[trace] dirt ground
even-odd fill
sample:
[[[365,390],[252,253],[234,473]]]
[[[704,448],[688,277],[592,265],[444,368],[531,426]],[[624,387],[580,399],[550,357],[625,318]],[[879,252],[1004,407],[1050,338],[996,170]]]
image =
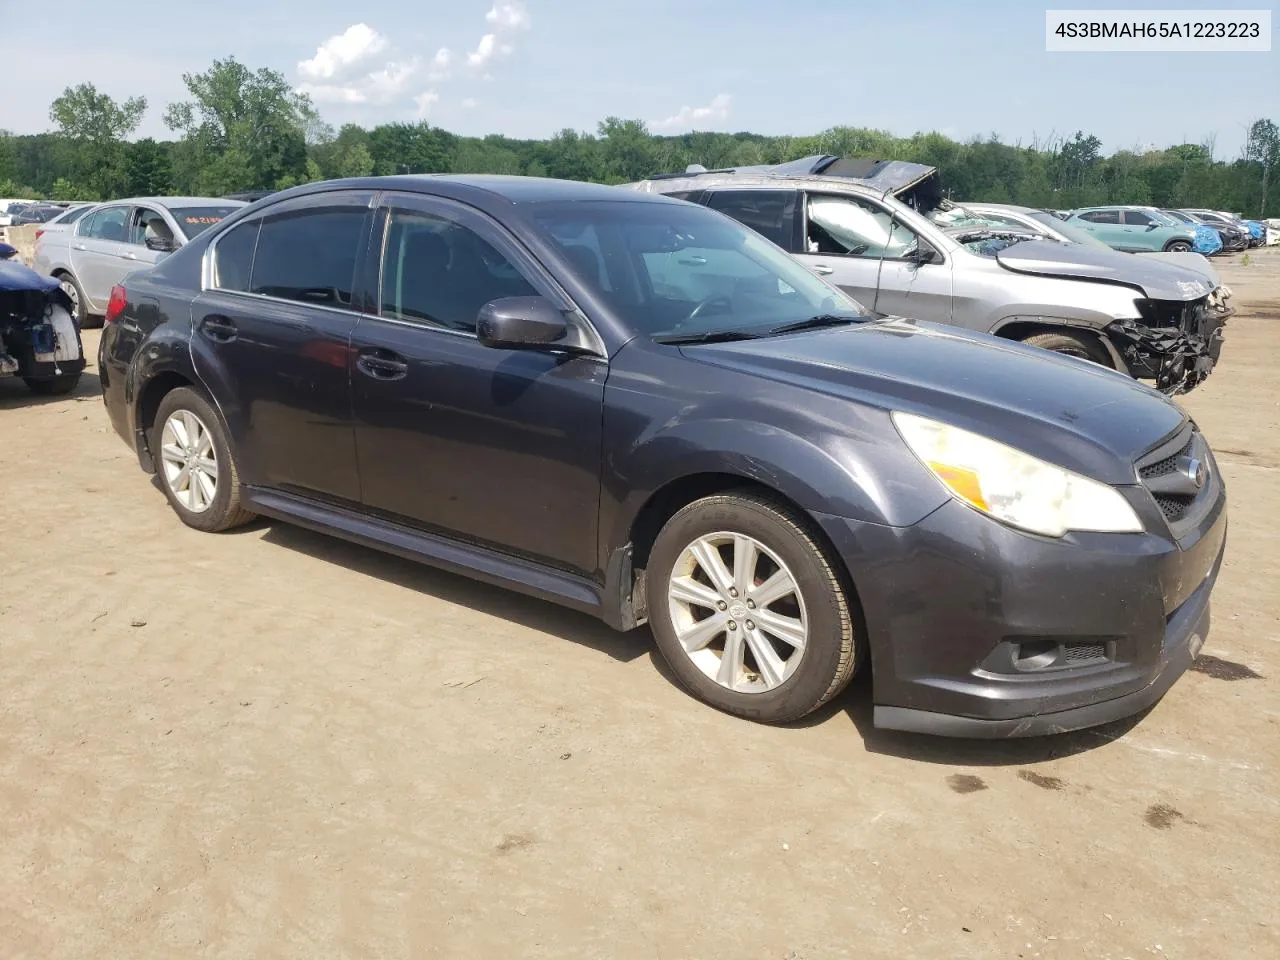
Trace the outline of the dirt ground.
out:
[[[1064,737],[1004,743],[946,741],[873,731],[866,678],[808,725],[776,730],[728,718],[688,698],[665,676],[645,630],[622,637],[586,617],[277,523],[214,537],[183,528],[109,426],[91,374],[74,397],[38,401],[13,383],[0,385],[0,952],[8,960],[74,957],[716,957],[803,960],[832,957],[1221,958],[1280,956],[1280,577],[1280,248],[1219,261],[1239,307],[1216,375],[1184,401],[1214,444],[1231,493],[1232,533],[1202,664],[1138,721]]]

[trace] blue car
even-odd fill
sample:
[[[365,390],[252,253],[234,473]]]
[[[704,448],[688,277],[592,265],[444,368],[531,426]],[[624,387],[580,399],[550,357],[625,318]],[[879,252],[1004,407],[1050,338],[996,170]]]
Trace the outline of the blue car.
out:
[[[1244,220],[1243,222],[1249,229],[1251,240],[1250,246],[1259,246],[1265,244],[1267,235],[1265,224],[1260,221],[1254,220]]]

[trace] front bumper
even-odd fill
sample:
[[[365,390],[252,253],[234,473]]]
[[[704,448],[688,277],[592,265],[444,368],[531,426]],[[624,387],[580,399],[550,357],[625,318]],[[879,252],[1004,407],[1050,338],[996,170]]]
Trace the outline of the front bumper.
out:
[[[1227,533],[1225,495],[1221,488],[1203,518],[1177,542],[1168,534],[1072,534],[1058,540],[1019,533],[953,500],[911,528],[892,528],[821,515],[819,521],[844,558],[859,594],[874,672],[874,722],[880,727],[950,736],[1017,737],[1064,732],[1114,720],[1140,711],[1159,700],[1191,663],[1208,633],[1210,595],[1220,567]],[[1163,519],[1144,491],[1132,487],[1131,496],[1150,530],[1163,528]]]

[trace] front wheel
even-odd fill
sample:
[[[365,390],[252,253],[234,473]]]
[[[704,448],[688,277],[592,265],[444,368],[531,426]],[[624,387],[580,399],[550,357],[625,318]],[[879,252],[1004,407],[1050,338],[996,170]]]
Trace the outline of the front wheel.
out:
[[[743,493],[706,497],[682,508],[665,525],[654,543],[647,569],[650,624],[658,646],[680,682],[696,696],[723,711],[760,722],[783,723],[803,717],[839,693],[853,676],[858,660],[849,600],[835,567],[796,514],[762,497]]]
[[[64,374],[42,379],[25,378],[25,382],[30,391],[35,394],[45,396],[69,394],[76,388],[81,378],[81,373],[77,372],[73,374]]]
[[[1165,248],[1165,252],[1174,252],[1183,253],[1192,251],[1192,244],[1183,240],[1175,240],[1167,244]]]
[[[1031,335],[1022,340],[1024,344],[1090,361],[1108,367],[1113,367],[1110,357],[1102,346],[1092,337],[1068,331],[1055,331]]]
[[[230,442],[215,409],[201,394],[187,387],[180,387],[166,394],[159,406],[151,439],[151,447],[164,492],[173,509],[188,526],[209,532],[223,531],[250,521],[254,515],[241,507],[241,486]]]

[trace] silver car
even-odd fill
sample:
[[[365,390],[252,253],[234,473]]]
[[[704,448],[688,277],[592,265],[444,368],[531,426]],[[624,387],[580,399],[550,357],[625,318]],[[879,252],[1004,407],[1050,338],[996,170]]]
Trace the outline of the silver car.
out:
[[[1037,236],[1033,231],[981,224],[944,228],[902,200],[924,209],[936,209],[929,185],[931,169],[909,164],[879,165],[866,180],[850,175],[795,174],[781,167],[808,165],[808,159],[769,170],[688,171],[627,185],[632,189],[675,196],[715,208],[751,227],[863,303],[872,313],[957,325],[1096,362],[1147,381],[1170,394],[1188,391],[1205,379],[1216,364],[1222,345],[1222,317],[1209,307],[1211,285],[1202,275],[1161,262]]]
[[[37,241],[33,265],[37,271],[57,278],[75,306],[76,319],[81,326],[91,326],[104,314],[112,287],[131,273],[151,265],[242,206],[244,202],[217,198],[185,197],[150,197],[125,199],[103,203],[79,218],[70,230],[45,232]]]

